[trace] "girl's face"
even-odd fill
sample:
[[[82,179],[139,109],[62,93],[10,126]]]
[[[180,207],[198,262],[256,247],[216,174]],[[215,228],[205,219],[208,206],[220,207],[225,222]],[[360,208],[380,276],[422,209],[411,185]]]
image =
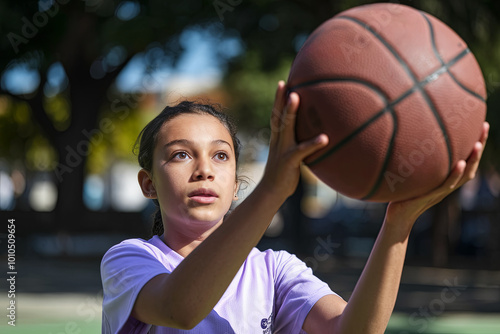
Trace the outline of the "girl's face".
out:
[[[196,229],[200,227],[209,228],[221,222],[235,198],[237,190],[236,173],[236,163],[233,143],[230,133],[218,119],[210,115],[198,114],[182,114],[166,122],[161,128],[153,156],[152,181],[159,202],[166,231],[173,229]]]

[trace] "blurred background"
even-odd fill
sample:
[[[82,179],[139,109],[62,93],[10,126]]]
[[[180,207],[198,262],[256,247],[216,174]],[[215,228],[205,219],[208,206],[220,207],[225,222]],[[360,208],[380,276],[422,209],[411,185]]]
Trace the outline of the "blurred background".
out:
[[[137,180],[138,165],[132,148],[141,129],[167,105],[186,99],[198,99],[222,104],[237,122],[244,149],[240,172],[248,181],[240,198],[248,194],[259,180],[265,164],[269,134],[268,122],[277,80],[286,79],[294,57],[310,33],[325,20],[350,7],[375,2],[356,0],[281,1],[241,0],[186,0],[182,1],[140,0],[46,0],[34,1],[0,0],[0,236],[0,267],[8,270],[8,219],[15,219],[17,326],[9,326],[6,317],[1,315],[0,332],[12,333],[100,333],[102,292],[99,270],[100,258],[111,246],[129,237],[149,238],[154,205],[141,195]],[[500,3],[490,0],[395,1],[429,12],[449,25],[465,40],[481,66],[487,86],[490,136],[477,177],[420,218],[412,233],[400,293],[388,333],[500,333],[500,113]],[[305,167],[297,190],[276,215],[259,248],[285,249],[298,255],[341,296],[349,298],[382,223],[386,205],[348,199],[323,185]],[[0,310],[9,306],[8,287],[4,278],[0,286]]]

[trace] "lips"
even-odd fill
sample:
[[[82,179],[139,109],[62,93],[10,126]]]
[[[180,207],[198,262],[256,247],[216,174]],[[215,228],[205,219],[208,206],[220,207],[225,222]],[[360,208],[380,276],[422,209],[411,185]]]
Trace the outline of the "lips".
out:
[[[194,201],[202,204],[206,204],[213,203],[218,197],[217,193],[210,189],[202,188],[193,191],[188,194],[189,198]]]

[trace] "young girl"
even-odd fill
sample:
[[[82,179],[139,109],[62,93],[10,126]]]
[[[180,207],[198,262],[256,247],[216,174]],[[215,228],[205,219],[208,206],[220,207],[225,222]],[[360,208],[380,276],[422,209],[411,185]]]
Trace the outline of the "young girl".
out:
[[[482,135],[468,160],[458,162],[442,186],[428,194],[408,201],[389,203],[384,222],[364,270],[348,302],[337,295],[295,256],[283,251],[260,251],[255,248],[278,209],[295,190],[299,177],[299,167],[303,159],[328,144],[328,137],[323,134],[307,142],[296,143],[294,138],[295,118],[299,103],[299,96],[293,92],[287,97],[285,83],[280,81],[271,117],[271,134],[269,156],[263,178],[255,189],[230,215],[226,216],[233,201],[237,199],[238,181],[236,173],[240,144],[235,134],[235,129],[226,116],[210,106],[186,102],[167,108],[144,128],[140,136],[139,162],[142,168],[137,176],[145,197],[156,200],[160,210],[155,219],[156,235],[149,240],[137,239],[126,240],[110,249],[102,259],[101,272],[104,290],[102,333],[284,333],[343,333],[383,333],[393,310],[400,281],[409,234],[417,217],[474,176],[486,141],[489,126],[485,122]]]

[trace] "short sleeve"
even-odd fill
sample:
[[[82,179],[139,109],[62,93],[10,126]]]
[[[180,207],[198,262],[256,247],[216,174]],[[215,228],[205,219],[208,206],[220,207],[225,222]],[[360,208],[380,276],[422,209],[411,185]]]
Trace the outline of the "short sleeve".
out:
[[[314,275],[311,269],[307,267],[303,261],[285,251],[275,252],[277,257],[275,279],[276,298],[275,305],[275,322],[274,333],[279,334],[296,334],[303,333],[302,328],[304,322],[310,310],[319,299],[326,295],[335,294],[326,283],[322,281]]]
[[[126,241],[114,246],[105,254],[101,263],[101,276],[103,287],[103,302],[102,333],[108,334],[113,333],[147,333],[150,326],[138,321],[130,316],[134,304],[139,292],[146,283],[154,277],[160,274],[166,273],[170,273],[167,269],[161,262],[157,253],[143,241],[139,239],[135,239],[132,241]]]

